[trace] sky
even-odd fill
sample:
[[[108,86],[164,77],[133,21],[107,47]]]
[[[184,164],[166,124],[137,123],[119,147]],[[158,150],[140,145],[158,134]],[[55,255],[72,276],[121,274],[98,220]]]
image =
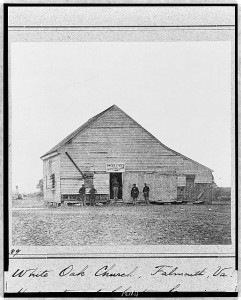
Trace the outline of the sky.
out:
[[[220,186],[231,186],[231,42],[214,41],[208,42],[194,41],[177,42],[49,42],[37,43],[31,42],[11,43],[11,56],[10,83],[11,105],[12,187],[19,186],[19,192],[26,193],[36,191],[36,186],[43,173],[43,164],[40,158],[47,151],[90,118],[114,104],[118,106],[168,147],[212,169],[215,181]]]

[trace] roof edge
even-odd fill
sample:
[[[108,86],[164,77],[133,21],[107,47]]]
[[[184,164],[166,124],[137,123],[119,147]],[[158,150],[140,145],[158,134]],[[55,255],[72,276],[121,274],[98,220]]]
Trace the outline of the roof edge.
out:
[[[66,145],[69,141],[73,139],[79,134],[87,129],[108,112],[112,110],[113,108],[117,108],[119,110],[141,128],[154,139],[163,147],[168,150],[192,162],[212,172],[214,172],[215,171],[211,169],[206,166],[201,164],[194,160],[170,148],[165,145],[157,138],[141,125],[115,104],[105,110],[89,119],[86,121],[90,123],[84,128],[81,128],[82,126],[76,129],[76,133],[72,136],[71,137],[71,133],[69,139],[65,139],[64,139],[59,143],[56,146],[65,140],[66,140],[63,145],[61,145],[56,149],[51,152],[51,150],[40,157],[43,160],[54,156],[59,154],[58,151],[59,150],[66,146]],[[90,121],[93,119],[95,119],[91,122]]]
[[[53,151],[49,153],[47,153],[41,156],[40,159],[44,160],[49,158],[52,157],[53,157],[59,154],[57,150],[55,151]]]
[[[71,137],[70,137],[68,141],[66,141],[64,145],[60,146],[58,150],[59,150],[66,146],[66,145],[70,140],[74,139],[77,135],[86,130],[90,128],[89,127],[97,122],[97,120],[98,120],[108,112],[112,110],[114,107],[118,107],[115,105],[113,105],[111,106],[107,109],[103,111],[99,114],[96,115],[88,120],[87,122],[92,120],[91,119],[97,118],[89,124],[83,129],[78,132],[76,132],[76,134]]]
[[[63,148],[69,141],[73,139],[79,134],[87,129],[93,124],[101,117],[105,115],[106,113],[110,111],[115,107],[117,107],[115,104],[104,110],[100,113],[94,116],[87,120],[87,121],[74,131],[68,135],[57,144],[53,147],[50,150],[40,157],[42,159],[46,156],[51,154]],[[87,127],[83,128],[82,127],[85,123]],[[63,145],[59,145],[60,144],[62,143],[63,141]],[[94,120],[91,122],[92,118]],[[86,123],[90,122],[87,125]],[[57,147],[58,145],[60,146],[58,147]],[[55,148],[56,147],[56,150]]]
[[[136,121],[125,112],[121,109],[118,106],[114,105],[116,107],[129,118],[139,126],[147,133],[153,138],[160,144],[165,148],[170,151],[171,151],[176,154],[181,156],[186,159],[194,163],[199,165],[200,166],[205,168],[212,172],[214,172],[215,171],[211,169],[204,165],[203,165],[188,157],[187,157],[184,155],[168,147],[161,142],[152,134],[146,129],[143,127]]]

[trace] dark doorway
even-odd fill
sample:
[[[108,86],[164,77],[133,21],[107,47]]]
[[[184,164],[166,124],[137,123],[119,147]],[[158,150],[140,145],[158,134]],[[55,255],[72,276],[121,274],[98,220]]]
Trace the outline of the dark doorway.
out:
[[[110,199],[113,199],[113,182],[115,181],[115,177],[118,183],[119,183],[118,198],[118,199],[122,199],[122,173],[110,173]]]
[[[186,199],[189,201],[194,201],[195,199],[194,200],[195,195],[194,193],[194,189],[195,183],[194,185],[195,175],[187,175],[186,178]]]
[[[181,201],[185,200],[185,187],[181,186],[178,186],[177,189],[177,200]]]

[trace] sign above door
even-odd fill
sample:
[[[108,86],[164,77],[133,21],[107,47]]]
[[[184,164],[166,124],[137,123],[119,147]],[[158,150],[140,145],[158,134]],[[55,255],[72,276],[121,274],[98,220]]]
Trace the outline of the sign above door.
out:
[[[106,166],[106,171],[109,172],[125,172],[125,164],[123,163],[107,163]]]

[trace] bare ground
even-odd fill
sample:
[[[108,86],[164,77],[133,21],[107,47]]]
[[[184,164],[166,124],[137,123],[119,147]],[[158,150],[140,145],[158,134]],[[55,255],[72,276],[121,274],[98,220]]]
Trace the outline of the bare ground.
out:
[[[230,205],[153,205],[147,206],[143,205],[131,206],[122,205],[94,207],[66,207],[48,208],[39,204],[38,208],[30,208],[26,205],[25,209],[15,208],[12,213],[13,227],[13,245],[44,246],[58,245],[59,246],[102,245],[162,245],[166,244],[171,245],[177,244],[190,245],[208,245],[231,244],[231,228]],[[21,206],[19,203],[15,207]]]

